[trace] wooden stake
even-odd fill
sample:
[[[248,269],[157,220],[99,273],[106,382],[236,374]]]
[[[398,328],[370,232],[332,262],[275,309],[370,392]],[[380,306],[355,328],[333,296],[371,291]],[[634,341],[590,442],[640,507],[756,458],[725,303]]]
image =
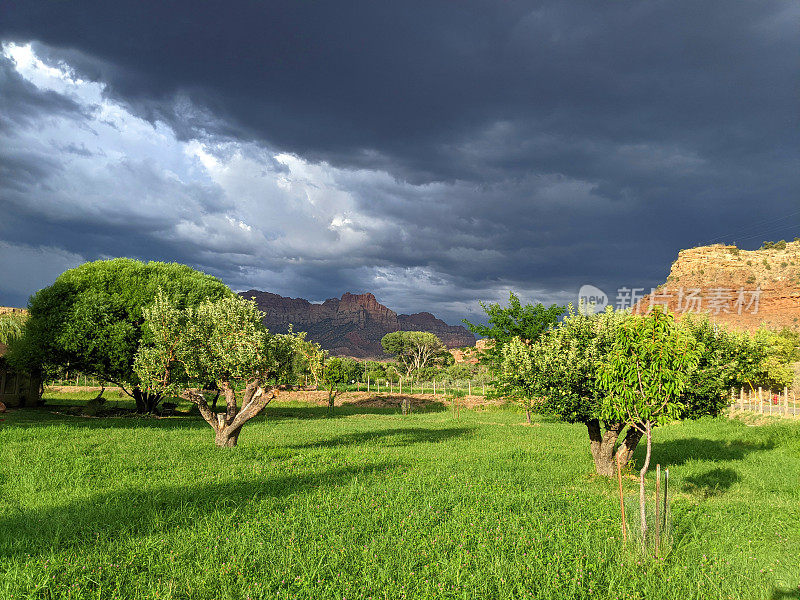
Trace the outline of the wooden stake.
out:
[[[758,389],[758,396],[759,410],[760,414],[764,415],[764,408],[762,392],[762,388],[760,386]]]
[[[622,529],[623,541],[625,544],[627,541],[627,532],[625,512],[623,490],[621,472],[621,468],[619,460],[617,458],[617,468],[618,478],[619,492],[621,515],[621,525]]]
[[[655,494],[655,546],[656,558],[659,558],[660,538],[660,514],[659,510],[660,496],[660,487],[661,473],[660,464],[656,464],[656,471]]]
[[[668,495],[667,497],[668,489],[668,481],[669,469],[665,469],[664,486],[664,496],[663,503],[662,518],[661,531],[664,532],[666,531],[666,519],[668,508]]]

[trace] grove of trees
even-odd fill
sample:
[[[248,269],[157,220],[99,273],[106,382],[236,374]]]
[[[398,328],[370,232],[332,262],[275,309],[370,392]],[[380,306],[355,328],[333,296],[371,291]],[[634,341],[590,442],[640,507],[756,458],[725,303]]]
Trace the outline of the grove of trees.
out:
[[[53,284],[37,292],[29,300],[29,315],[23,334],[12,343],[10,360],[15,367],[25,370],[42,369],[46,374],[68,368],[117,385],[135,399],[138,413],[154,412],[164,395],[143,385],[134,368],[134,360],[142,339],[145,320],[143,310],[154,302],[158,290],[178,308],[194,307],[204,301],[232,297],[234,293],[218,279],[178,263],[144,262],[124,258],[85,263],[61,274]]]
[[[784,365],[756,334],[733,332],[713,324],[705,317],[689,317],[677,323],[671,315],[656,311],[646,316],[610,310],[594,315],[576,314],[570,306],[567,316],[556,325],[544,330],[535,341],[515,336],[502,347],[500,366],[496,373],[498,387],[509,398],[518,401],[528,412],[535,411],[571,423],[583,423],[587,428],[591,452],[597,474],[614,476],[616,464],[627,465],[642,436],[649,437],[651,428],[668,420],[718,415],[727,405],[729,391],[734,386],[787,385],[786,374],[772,363]]]

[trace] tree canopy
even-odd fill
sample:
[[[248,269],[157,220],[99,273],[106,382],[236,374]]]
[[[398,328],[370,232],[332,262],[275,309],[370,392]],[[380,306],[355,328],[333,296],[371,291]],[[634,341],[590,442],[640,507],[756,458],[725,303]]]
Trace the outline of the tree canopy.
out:
[[[146,262],[123,258],[90,262],[62,273],[53,284],[34,294],[29,301],[29,318],[22,338],[12,348],[12,354],[28,366],[65,366],[121,386],[135,397],[139,411],[152,411],[156,400],[142,394],[139,378],[133,367],[135,355],[139,348],[144,320],[143,309],[154,303],[158,289],[178,308],[196,306],[205,300],[232,297],[234,293],[218,279],[178,263]]]
[[[482,359],[496,375],[502,370],[503,352],[505,345],[515,338],[531,343],[537,340],[542,333],[555,326],[566,311],[566,306],[553,305],[546,307],[540,303],[535,305],[527,304],[523,306],[520,299],[511,291],[509,297],[509,305],[505,307],[498,303],[488,304],[481,302],[481,306],[488,316],[488,325],[475,324],[465,319],[463,321],[472,332],[491,341],[483,353]]]
[[[272,335],[263,325],[263,315],[252,302],[236,296],[228,296],[215,300],[205,300],[195,307],[180,308],[164,294],[159,292],[153,305],[144,309],[146,337],[136,356],[134,368],[142,388],[153,394],[183,394],[198,406],[202,415],[215,431],[215,441],[218,446],[235,446],[242,426],[261,411],[277,393],[278,388],[292,378],[297,350],[303,339],[296,335]],[[212,382],[225,395],[226,411],[218,414],[210,410],[202,390]],[[237,393],[242,395],[241,409],[238,404]]]
[[[541,334],[535,343],[515,337],[503,348],[498,384],[503,393],[521,403],[526,409],[550,415],[567,422],[577,422],[586,424],[596,469],[599,474],[614,475],[614,460],[627,464],[645,430],[632,426],[624,414],[610,412],[606,404],[612,392],[602,378],[609,361],[614,361],[621,336],[625,336],[634,323],[646,323],[648,318],[610,309],[595,315],[578,315],[570,308],[568,315],[557,325]],[[726,405],[729,388],[764,370],[761,361],[752,357],[753,339],[747,334],[732,333],[701,320],[676,323],[668,316],[669,331],[693,342],[697,352],[697,360],[688,362],[683,367],[690,384],[681,387],[680,402],[672,403],[662,418],[695,418],[705,415],[718,415]],[[617,441],[624,432],[624,438],[618,446]]]
[[[380,342],[386,353],[395,356],[397,361],[404,366],[408,375],[423,368],[443,359],[448,352],[443,342],[434,333],[419,331],[396,331],[385,335]]]

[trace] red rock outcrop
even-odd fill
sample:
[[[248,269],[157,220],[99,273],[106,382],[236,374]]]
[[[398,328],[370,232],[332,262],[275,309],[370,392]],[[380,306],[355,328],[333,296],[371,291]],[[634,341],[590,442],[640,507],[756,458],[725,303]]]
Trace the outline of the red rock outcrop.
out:
[[[674,313],[699,312],[707,313],[712,320],[740,329],[753,330],[762,325],[772,328],[800,329],[800,240],[779,246],[752,251],[741,250],[736,247],[718,244],[682,250],[673,264],[665,284],[658,288],[655,296],[649,294],[637,304],[636,311],[647,312],[652,304],[664,304]]]
[[[472,346],[476,343],[474,337],[465,327],[448,325],[430,313],[418,313],[410,315],[398,314],[378,302],[372,293],[360,294],[345,293],[341,298],[331,298],[320,304],[312,303],[304,299],[284,297],[276,294],[254,290],[239,293],[246,298],[253,298],[258,306],[265,314],[264,324],[273,332],[286,332],[290,323],[295,331],[306,331],[309,338],[334,354],[363,358],[384,356],[380,341],[385,334],[395,331],[428,331],[434,333],[450,348]]]

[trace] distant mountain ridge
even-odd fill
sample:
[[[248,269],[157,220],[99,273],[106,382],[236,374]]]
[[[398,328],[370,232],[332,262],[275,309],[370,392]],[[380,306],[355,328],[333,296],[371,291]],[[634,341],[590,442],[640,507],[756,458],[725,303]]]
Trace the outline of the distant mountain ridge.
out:
[[[475,337],[464,326],[451,326],[427,312],[411,314],[398,314],[378,302],[372,293],[356,294],[346,293],[340,298],[331,298],[320,304],[314,304],[305,299],[284,297],[273,293],[256,290],[240,292],[241,297],[254,300],[261,311],[265,313],[264,323],[272,332],[283,333],[292,325],[295,331],[306,331],[309,338],[334,354],[364,358],[385,357],[380,342],[383,336],[394,331],[428,331],[435,334],[450,348],[475,346]]]

